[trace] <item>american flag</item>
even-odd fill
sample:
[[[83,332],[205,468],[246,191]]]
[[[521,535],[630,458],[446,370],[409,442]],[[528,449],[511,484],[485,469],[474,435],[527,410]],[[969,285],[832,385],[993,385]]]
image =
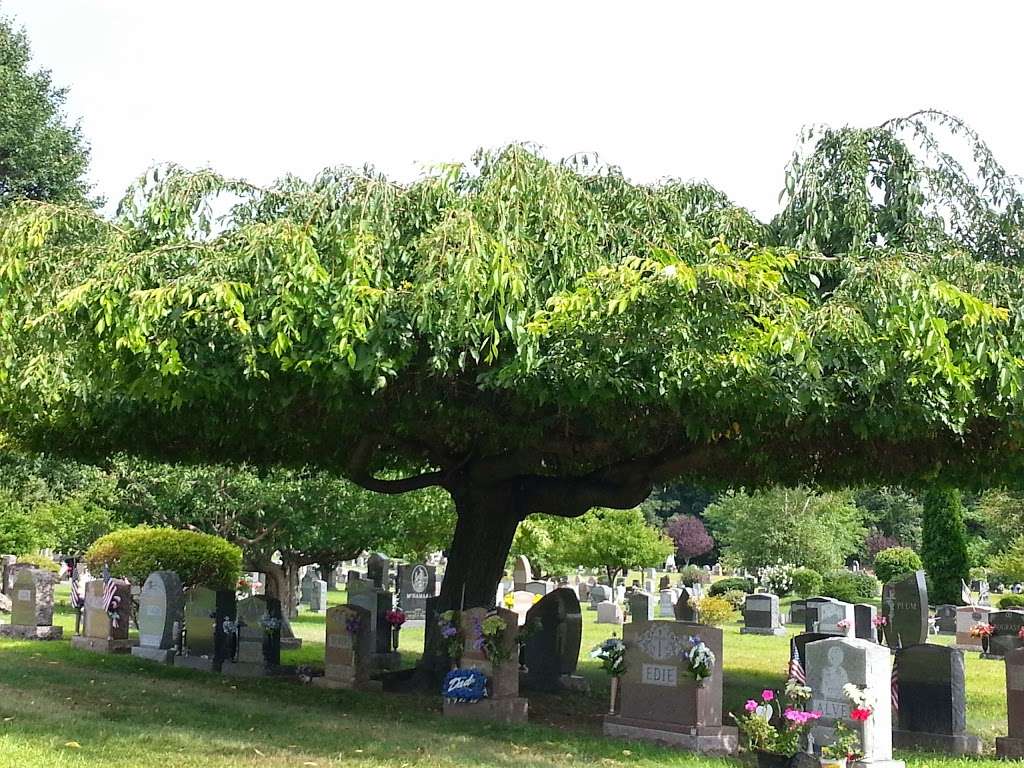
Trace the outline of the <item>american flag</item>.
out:
[[[898,664],[894,658],[891,675],[891,704],[893,711],[897,711],[899,708],[899,685]]]
[[[103,597],[103,602],[104,608],[110,617],[112,627],[117,628],[119,625],[119,614],[120,598],[117,593],[118,586],[123,583],[114,579],[110,579],[105,585]]]
[[[796,681],[802,685],[806,684],[806,676],[804,670],[800,661],[797,649],[794,643],[791,647],[791,657],[788,669],[788,677]]]
[[[72,578],[71,583],[71,591],[70,598],[72,607],[77,610],[81,609],[84,602],[82,593],[76,580]]]

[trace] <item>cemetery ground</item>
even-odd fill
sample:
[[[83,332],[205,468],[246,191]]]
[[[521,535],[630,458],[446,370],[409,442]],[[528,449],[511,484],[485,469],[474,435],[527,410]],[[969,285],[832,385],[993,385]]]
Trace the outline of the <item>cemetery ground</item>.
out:
[[[136,768],[180,766],[565,766],[584,764],[608,766],[736,766],[738,761],[709,758],[646,744],[609,739],[601,736],[601,721],[608,705],[609,681],[588,652],[615,628],[596,624],[596,613],[585,609],[580,669],[591,685],[591,693],[530,694],[530,724],[516,727],[442,719],[439,694],[395,694],[324,690],[289,680],[231,678],[152,664],[131,657],[98,655],[72,650],[66,640],[49,642],[0,641],[0,766],[94,766]],[[725,626],[725,711],[739,711],[747,697],[765,687],[781,687],[788,655],[787,638],[739,634],[739,622]],[[995,736],[1004,733],[1006,719],[1003,665],[967,653],[968,729],[983,739],[990,754]],[[324,617],[304,611],[292,625],[304,647],[283,653],[283,664],[317,666],[323,663]],[[961,765],[1006,765],[991,758],[965,759],[902,751],[910,768]],[[402,630],[403,665],[412,666],[422,645],[423,629]],[[71,636],[74,622],[65,587],[58,591],[55,621]],[[330,592],[331,604],[344,603],[344,592]],[[931,642],[949,643],[952,638],[941,636]]]

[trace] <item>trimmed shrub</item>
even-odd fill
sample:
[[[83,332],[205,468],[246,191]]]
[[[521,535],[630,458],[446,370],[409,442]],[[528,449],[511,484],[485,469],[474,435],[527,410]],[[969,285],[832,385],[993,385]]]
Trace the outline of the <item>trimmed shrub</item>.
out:
[[[799,568],[794,570],[791,575],[793,592],[803,598],[820,595],[823,585],[822,575],[813,569],[807,568]]]
[[[922,560],[930,581],[930,599],[937,604],[959,604],[961,600],[961,580],[968,578],[969,568],[965,523],[963,517],[963,509],[959,491],[947,488],[932,488],[924,496],[924,513],[922,529]]]
[[[821,595],[850,603],[863,602],[877,597],[880,591],[880,583],[875,577],[868,573],[839,570],[824,575]]]
[[[701,568],[695,565],[688,565],[679,571],[681,581],[687,586],[692,586],[696,583],[706,584],[710,582],[710,575]]]
[[[724,597],[706,596],[696,600],[696,607],[702,624],[714,626],[720,626],[735,618],[735,611],[731,604]]]
[[[740,577],[728,577],[715,582],[708,588],[708,595],[713,596],[722,596],[726,591],[736,590],[741,591],[747,594],[752,594],[754,589],[754,584],[751,579]]]
[[[1002,610],[1020,608],[1024,608],[1024,594],[1008,594],[1000,597],[998,603],[998,607]]]
[[[201,533],[164,528],[151,528],[143,526],[116,531],[100,538],[87,550],[84,559],[92,573],[100,573],[104,565],[108,566],[113,577],[126,579],[140,586],[152,572],[162,570],[175,571],[185,587],[204,586],[216,589],[234,589],[241,575],[242,556],[241,549],[221,538]]]
[[[876,577],[883,583],[888,582],[897,577],[922,569],[922,562],[918,554],[908,547],[891,547],[878,553],[875,559],[874,568]]]
[[[738,611],[742,609],[747,594],[741,590],[728,590],[720,595],[720,597],[728,602],[734,610]]]
[[[18,564],[29,564],[38,569],[44,570],[57,574],[60,570],[60,565],[50,558],[37,555],[29,554],[18,556],[17,560]]]

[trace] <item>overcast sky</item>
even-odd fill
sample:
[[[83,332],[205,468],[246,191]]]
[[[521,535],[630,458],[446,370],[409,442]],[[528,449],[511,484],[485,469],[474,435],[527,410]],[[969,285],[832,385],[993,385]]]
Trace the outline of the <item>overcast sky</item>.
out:
[[[371,163],[399,178],[413,178],[425,163],[466,159],[475,148],[525,139],[543,144],[551,156],[594,150],[639,182],[667,176],[707,179],[766,218],[774,212],[784,170],[802,126],[813,123],[869,125],[923,107],[937,107],[960,115],[981,132],[1011,171],[1024,172],[1024,108],[1021,97],[1024,4],[996,2],[671,2],[443,2],[187,0],[0,0],[0,12],[27,28],[38,64],[52,69],[56,83],[70,87],[69,114],[80,120],[93,149],[91,175],[98,192],[113,200],[149,165],[163,160],[213,168],[263,184],[288,171],[308,177],[325,165]]]

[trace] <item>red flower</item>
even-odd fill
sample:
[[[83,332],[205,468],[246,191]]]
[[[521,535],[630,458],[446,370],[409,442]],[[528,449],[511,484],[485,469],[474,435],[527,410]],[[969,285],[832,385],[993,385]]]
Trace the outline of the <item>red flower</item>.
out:
[[[851,719],[861,722],[865,722],[871,715],[872,711],[866,708],[855,708],[850,712]]]

